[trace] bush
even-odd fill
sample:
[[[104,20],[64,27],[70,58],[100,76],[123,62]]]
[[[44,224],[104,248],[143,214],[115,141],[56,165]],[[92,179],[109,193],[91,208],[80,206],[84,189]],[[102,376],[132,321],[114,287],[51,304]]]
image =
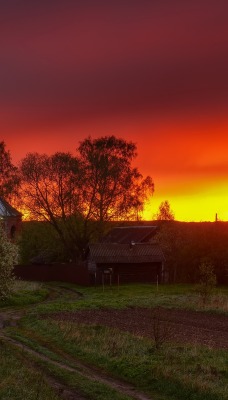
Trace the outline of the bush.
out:
[[[212,293],[214,288],[216,285],[216,276],[214,272],[214,267],[213,265],[210,261],[206,260],[204,262],[203,260],[199,266],[199,270],[200,278],[199,285],[197,286],[197,290],[202,298],[203,304],[205,304]]]
[[[14,266],[17,262],[18,258],[18,247],[8,239],[4,230],[0,223],[0,300],[5,300],[10,296],[13,286],[14,277],[13,274],[13,270]]]

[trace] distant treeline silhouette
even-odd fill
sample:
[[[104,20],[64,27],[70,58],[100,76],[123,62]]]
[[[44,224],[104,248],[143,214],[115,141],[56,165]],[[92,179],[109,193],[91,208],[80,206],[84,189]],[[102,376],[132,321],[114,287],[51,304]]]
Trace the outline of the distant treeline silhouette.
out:
[[[168,272],[170,283],[196,283],[199,279],[199,266],[202,260],[208,260],[213,264],[217,279],[217,284],[228,284],[228,222],[194,222],[158,221],[159,227],[157,238],[161,242],[166,259],[166,268]]]

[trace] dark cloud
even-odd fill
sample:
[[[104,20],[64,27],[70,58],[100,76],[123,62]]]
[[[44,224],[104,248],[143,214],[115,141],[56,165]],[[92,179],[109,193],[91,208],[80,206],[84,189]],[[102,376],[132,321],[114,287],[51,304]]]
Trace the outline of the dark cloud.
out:
[[[0,96],[0,104],[10,105],[28,108],[33,107],[33,113],[56,115],[60,118],[68,115],[77,118],[82,116],[126,114],[144,111],[151,113],[159,111],[180,110],[191,108],[209,108],[224,106],[228,101],[228,81],[227,77],[228,63],[228,28],[227,19],[228,3],[224,1],[154,1],[109,1],[16,1],[0,2],[1,11]]]

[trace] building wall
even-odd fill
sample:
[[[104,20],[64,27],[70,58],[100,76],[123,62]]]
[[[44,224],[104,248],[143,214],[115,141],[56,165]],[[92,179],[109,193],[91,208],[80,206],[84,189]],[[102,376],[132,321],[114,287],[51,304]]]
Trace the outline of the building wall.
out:
[[[8,238],[13,239],[14,239],[18,232],[20,232],[21,227],[22,223],[22,220],[20,216],[11,216],[7,217],[4,217],[3,221],[6,233],[7,233]]]
[[[14,273],[17,278],[24,280],[38,281],[45,282],[51,281],[64,282],[69,282],[80,285],[85,286],[101,285],[103,283],[107,285],[111,284],[140,283],[156,283],[158,278],[158,282],[161,283],[161,273],[162,265],[161,263],[141,264],[115,264],[107,266],[102,265],[98,265],[96,273],[89,273],[88,268],[86,263],[76,264],[69,263],[69,264],[57,264],[33,265],[18,265],[14,267]],[[110,274],[103,273],[103,271],[108,269],[108,267],[112,267],[112,273]]]
[[[100,284],[103,282],[110,283],[110,279],[113,284],[129,283],[157,283],[157,279],[160,284],[162,280],[162,263],[156,262],[158,263],[148,263],[126,264],[114,264],[106,265],[98,264],[97,267],[96,277],[91,273],[91,283],[95,283]],[[112,268],[112,274],[107,273],[109,268]]]

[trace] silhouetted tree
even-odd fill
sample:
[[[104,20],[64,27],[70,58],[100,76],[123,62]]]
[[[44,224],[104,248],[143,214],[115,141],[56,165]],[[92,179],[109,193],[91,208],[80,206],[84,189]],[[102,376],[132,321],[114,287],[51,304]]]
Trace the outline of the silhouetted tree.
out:
[[[136,144],[119,139],[114,136],[107,136],[92,140],[90,137],[81,142],[78,149],[79,157],[83,165],[84,193],[85,214],[87,219],[94,219],[102,223],[105,221],[134,218],[138,217],[143,208],[146,199],[153,194],[154,186],[152,179],[148,177],[144,179],[137,169],[132,167],[131,163],[136,156]]]
[[[17,168],[12,164],[10,152],[6,150],[6,146],[3,140],[1,143],[0,141],[0,196],[1,196],[7,199],[11,200],[12,198],[17,192],[18,187],[19,183],[19,177]]]
[[[51,156],[34,153],[28,155],[22,160],[20,168],[21,173],[24,207],[30,211],[30,216],[35,219],[48,221],[55,229],[64,244],[73,255],[77,254],[77,249],[82,255],[91,236],[96,231],[98,236],[103,236],[105,225],[108,221],[134,217],[142,211],[145,200],[153,193],[154,187],[152,179],[148,177],[144,179],[137,169],[132,167],[131,163],[136,155],[136,144],[111,136],[92,140],[90,137],[81,142],[77,150],[77,156],[73,157],[70,153],[57,153]]]
[[[218,284],[228,284],[228,251],[227,247],[228,235],[228,222],[219,222],[213,223],[209,222],[193,223],[195,222],[160,221],[159,228],[156,238],[161,244],[166,260],[165,264],[166,268],[169,272],[169,282],[183,282],[196,283],[200,281],[199,270],[199,266],[203,260],[210,260],[214,267],[214,272],[216,276]]]
[[[80,200],[81,182],[82,177],[80,172],[79,161],[69,153],[62,153],[58,152],[50,156],[44,154],[32,153],[28,154],[22,161],[20,166],[22,185],[22,196],[23,206],[30,212],[30,219],[43,220],[51,224],[58,234],[67,249],[71,258],[77,251],[76,232],[77,224],[72,223],[72,219],[81,219],[82,205]]]
[[[161,203],[159,207],[158,213],[156,214],[156,218],[157,220],[170,221],[175,219],[173,211],[171,210],[170,203],[166,200],[162,202]]]

